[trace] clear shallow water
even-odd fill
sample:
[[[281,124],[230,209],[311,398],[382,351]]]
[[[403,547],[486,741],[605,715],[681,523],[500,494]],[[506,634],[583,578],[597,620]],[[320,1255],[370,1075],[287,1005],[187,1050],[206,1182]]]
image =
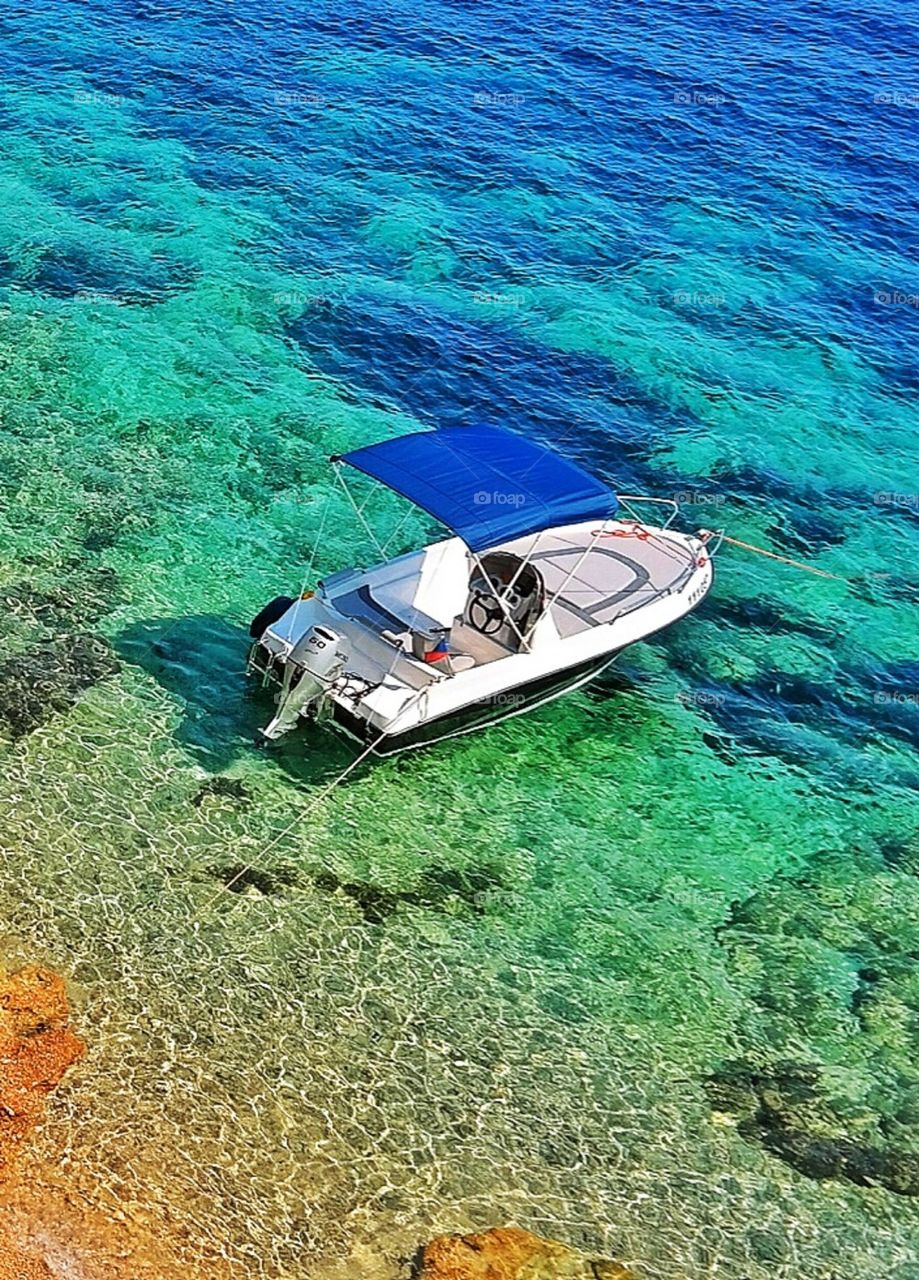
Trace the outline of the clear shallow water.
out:
[[[38,952],[76,979],[90,1052],[43,1140],[50,1155],[66,1133],[78,1186],[96,1203],[125,1202],[166,1225],[186,1263],[228,1257],[243,1275],[393,1278],[400,1258],[431,1232],[512,1220],[640,1263],[648,1277],[795,1278],[877,1274],[914,1280],[915,1201],[887,1190],[804,1178],[710,1107],[703,1079],[729,1062],[818,1064],[827,1101],[816,1130],[890,1151],[915,1146],[917,676],[916,279],[914,20],[895,9],[668,5],[666,13],[439,5],[369,16],[345,7],[134,5],[54,4],[6,11],[2,61],[0,541],[3,878],[0,911],[9,951]],[[244,625],[265,599],[300,583],[328,498],[327,454],[401,429],[487,418],[559,445],[625,489],[694,496],[686,518],[818,564],[847,582],[815,578],[730,550],[706,608],[587,692],[490,733],[363,772],[287,830],[349,754],[320,736],[261,759],[248,743],[264,712],[241,687]],[[333,505],[315,571],[329,571],[368,554],[342,507]],[[53,646],[54,714],[23,716],[32,654]],[[253,862],[265,875],[242,896],[219,892],[229,870]],[[120,667],[76,647],[74,631],[106,637]],[[218,773],[242,782],[240,797],[200,793]]]

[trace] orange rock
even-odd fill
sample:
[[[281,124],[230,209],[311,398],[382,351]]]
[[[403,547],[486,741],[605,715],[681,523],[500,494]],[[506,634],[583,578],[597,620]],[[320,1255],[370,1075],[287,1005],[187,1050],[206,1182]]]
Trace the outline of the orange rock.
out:
[[[0,977],[0,1182],[6,1176],[23,1141],[44,1115],[44,1097],[58,1085],[67,1069],[83,1055],[86,1046],[66,1026],[68,1011],[66,990],[62,979],[48,970],[31,966],[10,977]]]
[[[56,973],[38,966],[30,966],[4,979],[0,988],[0,1029],[5,1022],[14,1035],[31,1035],[47,1026],[62,1025],[67,1022],[69,1010],[65,983]]]
[[[7,1238],[6,1234],[0,1227],[0,1280],[55,1280],[53,1274],[41,1259],[26,1254]]]
[[[495,1228],[483,1233],[463,1236],[453,1235],[438,1237],[423,1249],[416,1267],[415,1280],[637,1280],[634,1274],[616,1262],[588,1258],[567,1246],[556,1241],[546,1240],[518,1228]]]
[[[67,1027],[68,1005],[65,985],[59,976],[41,967],[29,967],[12,976],[0,975],[0,1185],[8,1181],[14,1161],[27,1135],[43,1119],[46,1095],[57,1086],[67,1069],[84,1054],[85,1046]],[[36,1255],[23,1251],[4,1228],[0,1228],[0,1280],[56,1280],[45,1262]]]
[[[11,976],[0,970],[0,1250],[0,1280],[61,1280],[76,1275],[94,1280],[226,1280],[230,1280],[230,1267],[219,1260],[207,1269],[183,1265],[163,1223],[152,1224],[129,1217],[111,1193],[99,1192],[98,1202],[92,1204],[81,1189],[74,1190],[70,1172],[43,1166],[31,1155],[22,1156],[27,1137],[44,1116],[48,1097],[67,1071],[86,1052],[82,1041],[69,1029],[67,991],[62,979],[46,968],[28,967]]]

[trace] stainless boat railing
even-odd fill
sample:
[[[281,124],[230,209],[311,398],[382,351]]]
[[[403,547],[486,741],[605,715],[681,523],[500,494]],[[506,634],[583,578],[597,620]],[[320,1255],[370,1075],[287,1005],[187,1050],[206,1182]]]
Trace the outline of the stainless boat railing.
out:
[[[671,512],[666,521],[661,527],[666,530],[679,513],[680,505],[675,499],[655,497],[648,495],[630,495],[617,493],[616,497],[621,505],[625,507],[631,517],[641,523],[641,517],[629,506],[629,502],[636,502],[651,503],[671,507]]]
[[[661,528],[667,530],[682,509],[680,503],[676,499],[655,497],[648,495],[636,495],[616,494],[620,503],[627,511],[631,517],[641,523],[639,516],[628,504],[636,502],[651,503],[667,506],[671,508],[670,514]],[[714,556],[720,548],[726,536],[726,531],[722,528],[713,530],[705,529],[697,529],[697,535],[705,545],[710,556]]]

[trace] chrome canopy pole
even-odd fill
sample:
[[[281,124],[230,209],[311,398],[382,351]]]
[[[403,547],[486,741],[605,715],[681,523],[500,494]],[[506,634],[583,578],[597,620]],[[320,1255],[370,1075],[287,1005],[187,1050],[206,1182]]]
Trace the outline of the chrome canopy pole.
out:
[[[386,540],[382,547],[382,554],[385,556],[391,544],[401,531],[404,525],[414,509],[411,505],[409,505]]]
[[[381,555],[385,560],[385,549],[380,543],[375,533],[364,517],[362,508],[358,506],[348,486],[341,473],[341,463],[336,461],[333,465],[334,473],[359,521]]]
[[[548,602],[539,617],[534,622],[527,633],[529,637],[542,620],[550,611],[570,581],[575,575],[587,557],[594,548],[598,540],[605,532],[605,525],[612,517],[608,517],[596,530],[590,542]]]
[[[484,579],[491,587],[495,598],[498,602],[500,609],[506,620],[518,637],[525,651],[530,651],[528,637],[523,634],[510,614],[502,597],[495,583],[489,575],[476,552],[466,545]]]

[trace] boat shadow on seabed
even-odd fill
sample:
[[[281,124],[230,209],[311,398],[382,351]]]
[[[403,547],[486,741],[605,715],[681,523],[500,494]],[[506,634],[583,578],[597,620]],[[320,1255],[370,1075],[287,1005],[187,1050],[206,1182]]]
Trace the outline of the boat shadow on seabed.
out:
[[[259,732],[271,715],[271,694],[246,680],[245,669],[249,640],[247,630],[215,615],[192,615],[181,618],[158,618],[136,622],[115,637],[114,646],[124,660],[143,669],[184,706],[184,715],[175,737],[209,773],[218,774],[254,751]],[[298,782],[318,786],[332,779],[350,764],[358,748],[331,731],[309,723],[297,734],[271,747],[270,760]]]

